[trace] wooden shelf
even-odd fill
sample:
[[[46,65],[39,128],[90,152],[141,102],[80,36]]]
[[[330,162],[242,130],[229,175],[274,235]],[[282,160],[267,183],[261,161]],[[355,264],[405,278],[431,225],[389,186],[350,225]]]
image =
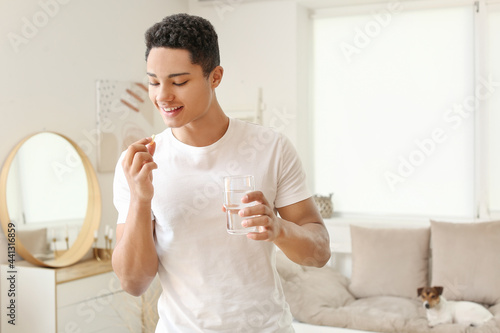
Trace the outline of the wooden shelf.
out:
[[[97,261],[95,258],[90,260],[86,260],[71,266],[60,268],[55,269],[56,275],[56,284],[59,284],[72,281],[97,275],[113,271],[112,266],[110,260],[104,261]]]
[[[42,267],[37,266],[30,263],[24,260],[16,263],[16,266],[20,267],[39,268],[48,269],[46,270],[54,271],[56,282],[56,284],[59,284],[72,281],[105,273],[112,272],[113,270],[111,263],[111,260],[99,261],[93,258],[75,264],[70,266],[58,268]]]

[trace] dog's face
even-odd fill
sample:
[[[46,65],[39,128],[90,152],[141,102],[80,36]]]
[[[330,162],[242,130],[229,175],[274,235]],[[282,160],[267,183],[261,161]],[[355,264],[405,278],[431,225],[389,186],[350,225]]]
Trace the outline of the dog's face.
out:
[[[437,287],[428,287],[418,288],[417,293],[418,291],[418,296],[420,297],[423,302],[423,306],[427,309],[430,309],[436,306],[440,301],[440,295],[441,295],[443,291],[443,287],[439,287],[435,286]]]

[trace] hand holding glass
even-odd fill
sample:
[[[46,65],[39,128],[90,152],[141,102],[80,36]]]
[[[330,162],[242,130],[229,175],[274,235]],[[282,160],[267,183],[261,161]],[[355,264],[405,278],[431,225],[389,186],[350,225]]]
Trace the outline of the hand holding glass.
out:
[[[240,210],[246,207],[252,206],[256,204],[255,202],[243,204],[241,200],[246,194],[255,190],[254,176],[250,175],[245,176],[232,176],[224,177],[224,206],[226,210],[227,220],[227,232],[231,234],[242,235],[252,232],[257,232],[257,227],[250,227],[246,228],[241,225],[242,221],[251,217],[242,217],[238,214]]]

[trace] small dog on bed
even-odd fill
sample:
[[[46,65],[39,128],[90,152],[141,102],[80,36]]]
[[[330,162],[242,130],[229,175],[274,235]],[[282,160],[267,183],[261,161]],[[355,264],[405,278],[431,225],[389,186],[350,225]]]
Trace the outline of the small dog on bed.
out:
[[[426,309],[427,317],[430,328],[440,324],[456,323],[471,326],[480,326],[489,320],[494,317],[486,308],[476,303],[464,301],[457,302],[453,301],[447,301],[442,295],[443,287],[425,287],[421,288],[418,288],[417,292],[423,303],[423,305]]]

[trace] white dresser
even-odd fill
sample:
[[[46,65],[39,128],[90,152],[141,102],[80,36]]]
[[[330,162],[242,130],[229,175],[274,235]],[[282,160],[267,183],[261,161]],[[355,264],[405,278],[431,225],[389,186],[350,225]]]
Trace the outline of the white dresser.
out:
[[[8,265],[1,265],[1,333],[91,333],[95,332],[108,333],[143,332],[144,316],[141,297],[134,297],[121,290],[119,281],[112,270],[111,262],[99,262],[95,260],[87,260],[69,267],[55,269],[38,267],[25,262],[16,263],[15,274],[11,273]],[[12,302],[16,305],[13,313],[12,311]],[[11,324],[14,317],[15,326]],[[14,275],[15,279],[7,280]],[[12,313],[16,316],[8,317]]]

